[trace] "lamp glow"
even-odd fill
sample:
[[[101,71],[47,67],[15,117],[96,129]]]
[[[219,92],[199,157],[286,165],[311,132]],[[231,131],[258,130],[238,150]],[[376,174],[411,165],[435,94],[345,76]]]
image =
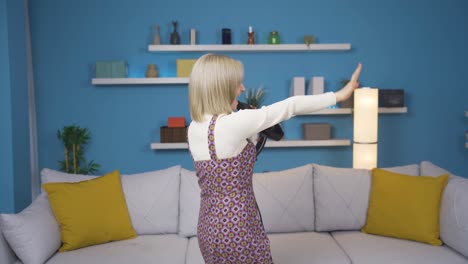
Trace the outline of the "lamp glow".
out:
[[[354,91],[354,131],[353,142],[354,140],[353,149],[353,168],[371,169],[377,167],[377,152],[378,130],[378,89],[365,87]]]
[[[354,143],[353,146],[353,168],[367,169],[371,169],[376,167],[377,165],[377,144],[364,144]]]

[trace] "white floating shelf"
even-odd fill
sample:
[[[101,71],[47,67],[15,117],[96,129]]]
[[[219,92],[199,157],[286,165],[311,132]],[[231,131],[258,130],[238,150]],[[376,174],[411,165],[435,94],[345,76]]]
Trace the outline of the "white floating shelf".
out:
[[[308,45],[304,44],[261,44],[249,45],[243,44],[221,45],[149,45],[148,50],[152,52],[185,52],[216,51],[232,51],[236,52],[251,51],[259,52],[278,51],[330,51],[351,50],[351,44],[346,43],[344,44],[312,44]]]
[[[333,109],[325,109],[314,112],[307,115],[344,115],[353,113],[351,108],[335,108]]]
[[[317,111],[306,115],[343,115],[352,114],[353,110],[352,108],[337,108],[333,109],[325,109]],[[407,113],[407,107],[395,107],[393,108],[379,108],[379,113],[384,114],[405,113]]]
[[[188,143],[151,143],[151,149],[188,149]]]
[[[189,78],[166,77],[162,77],[160,78],[93,78],[92,80],[92,84],[95,85],[120,85],[141,84],[147,85],[152,84],[188,84],[189,80]]]
[[[350,140],[342,139],[336,139],[334,140],[288,140],[274,141],[268,140],[265,145],[265,147],[277,148],[282,147],[320,147],[343,146],[348,146],[352,145]]]
[[[380,107],[382,108],[379,108],[379,113],[386,113],[390,114],[395,113],[407,113],[407,107],[398,107],[384,108]]]
[[[288,140],[274,141],[268,140],[265,147],[269,148],[292,147],[321,147],[344,146],[351,146],[351,140],[341,139],[334,140]],[[170,149],[188,149],[188,143],[151,143],[151,149],[157,150]]]

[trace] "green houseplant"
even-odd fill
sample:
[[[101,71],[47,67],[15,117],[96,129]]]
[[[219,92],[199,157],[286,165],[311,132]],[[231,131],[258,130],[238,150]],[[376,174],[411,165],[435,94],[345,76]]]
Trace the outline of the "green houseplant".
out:
[[[57,131],[57,136],[59,140],[63,143],[64,147],[64,160],[59,161],[60,170],[67,173],[82,174],[94,174],[99,171],[100,165],[96,164],[92,159],[88,164],[84,157],[84,153],[85,147],[89,142],[91,137],[91,133],[88,129],[79,127],[79,126],[74,124],[69,126],[65,126],[60,130]]]
[[[257,108],[261,107],[264,102],[266,95],[266,93],[262,86],[258,88],[248,89],[245,94],[245,99],[247,104],[255,108]]]

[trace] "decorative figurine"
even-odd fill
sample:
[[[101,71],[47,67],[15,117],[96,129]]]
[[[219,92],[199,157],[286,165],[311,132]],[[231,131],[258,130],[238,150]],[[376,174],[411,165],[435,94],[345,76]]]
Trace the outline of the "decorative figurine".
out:
[[[249,25],[248,38],[247,44],[251,44],[251,45],[255,44],[255,40],[254,33],[251,25],[250,27]]]
[[[161,43],[160,35],[159,31],[159,27],[156,23],[154,27],[155,30],[153,38],[153,40],[152,44],[155,45],[160,45]]]
[[[177,31],[178,22],[176,21],[172,21],[173,28],[173,32],[171,33],[170,42],[171,44],[175,45],[180,44],[180,37],[178,32]]]
[[[148,65],[145,75],[146,78],[154,78],[159,77],[159,74],[155,64],[148,64]]]

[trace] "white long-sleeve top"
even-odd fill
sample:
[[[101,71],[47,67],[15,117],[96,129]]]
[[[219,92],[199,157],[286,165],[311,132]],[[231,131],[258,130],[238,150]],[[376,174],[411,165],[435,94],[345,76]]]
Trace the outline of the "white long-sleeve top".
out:
[[[336,104],[336,96],[332,91],[324,94],[316,95],[293,96],[268,106],[265,106],[259,109],[248,109],[242,110],[228,114],[219,115],[216,123],[214,133],[216,153],[219,159],[223,159],[233,157],[239,154],[247,143],[246,138],[255,138],[258,133],[263,130],[290,118],[296,115],[307,114],[317,111]],[[213,115],[205,115],[203,122],[191,122],[188,129],[188,140],[192,156],[195,161],[210,159],[208,144],[208,128]]]

